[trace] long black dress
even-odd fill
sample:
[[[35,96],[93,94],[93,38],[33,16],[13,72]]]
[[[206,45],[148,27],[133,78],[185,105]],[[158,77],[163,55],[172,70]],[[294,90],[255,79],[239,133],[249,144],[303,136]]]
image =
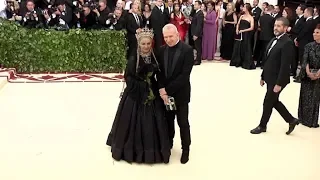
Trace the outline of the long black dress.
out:
[[[252,57],[252,48],[251,41],[253,33],[253,31],[251,31],[247,32],[239,33],[239,35],[236,35],[236,39],[242,39],[240,40],[235,40],[234,45],[232,57],[230,62],[230,66],[242,67],[242,68],[250,70],[256,68]],[[246,20],[242,19],[241,18],[239,26],[239,30],[244,30],[250,28],[250,24],[251,23]]]
[[[220,49],[221,53],[220,57],[226,60],[231,60],[232,56],[234,41],[235,30],[235,26],[234,24],[226,23],[224,27],[222,29],[222,34],[221,47]],[[233,16],[235,12],[232,13],[228,15],[228,12],[226,12],[225,17],[225,21],[233,22],[234,20]]]
[[[155,78],[156,73],[159,72],[158,64],[154,56],[145,59],[140,56],[137,64],[137,57],[131,56],[128,61],[125,76],[126,83],[127,85],[123,93],[113,124],[112,128],[107,141],[107,145],[111,146],[112,157],[116,160],[124,160],[130,163],[132,162],[143,163],[160,163],[169,161],[170,153],[170,145],[166,121],[165,122],[164,115],[165,108],[162,100],[159,95],[157,85]]]
[[[320,79],[312,80],[307,76],[306,71],[306,67],[308,63],[310,69],[320,69],[320,45],[315,42],[311,42],[305,46],[302,65],[301,70],[300,76],[301,80],[301,85],[299,103],[298,114],[299,118],[302,122],[301,123],[306,126],[311,128],[314,127],[314,128],[319,127],[318,120],[319,122],[319,114],[320,92]]]

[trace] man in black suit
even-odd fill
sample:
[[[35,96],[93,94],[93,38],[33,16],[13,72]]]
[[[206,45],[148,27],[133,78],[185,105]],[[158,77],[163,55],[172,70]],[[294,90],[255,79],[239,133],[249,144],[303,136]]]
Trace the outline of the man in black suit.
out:
[[[259,32],[257,31],[258,29],[258,23],[262,13],[262,11],[260,7],[258,7],[259,1],[260,0],[253,0],[252,15],[254,19],[254,37],[252,39],[252,46],[253,52],[256,52],[255,50],[257,46],[258,48],[256,49],[261,49],[259,48],[261,44],[260,43],[258,40],[258,36]],[[254,53],[256,54],[258,53]]]
[[[314,41],[313,37],[313,33],[316,26],[315,21],[313,18],[313,8],[309,7],[305,9],[304,13],[304,17],[306,20],[304,24],[303,28],[299,33],[295,40],[294,40],[297,45],[298,45],[299,53],[299,57],[302,58],[304,50],[305,45],[309,43],[310,42]]]
[[[193,53],[193,48],[190,46],[179,40],[179,34],[177,29],[175,25],[171,24],[167,24],[163,29],[164,38],[166,45],[161,47],[158,56],[161,74],[159,75],[158,80],[160,89],[159,91],[162,98],[165,104],[168,104],[168,97],[173,97],[175,101],[176,109],[175,111],[167,111],[166,118],[167,118],[169,135],[171,146],[173,146],[173,141],[175,133],[174,122],[175,117],[177,117],[177,121],[180,128],[180,134],[182,146],[182,155],[180,160],[182,164],[188,163],[189,157],[189,149],[191,142],[190,127],[188,118],[189,110],[190,95],[191,93],[190,76],[194,62]]]
[[[279,5],[275,5],[274,8],[274,10],[272,16],[276,19],[280,17],[282,17],[282,13],[279,11],[281,11]]]
[[[166,8],[163,2],[163,0],[156,0],[156,5],[152,10],[150,17],[150,25],[154,32],[154,46],[156,51],[158,51],[161,46],[162,46],[164,41],[163,40],[162,28],[168,23],[169,23],[170,17],[169,13],[168,8]]]
[[[127,22],[126,20],[127,25],[126,26],[127,32],[128,48],[129,46],[128,53],[128,57],[136,52],[137,48],[137,44],[136,33],[140,31],[143,26],[143,22],[142,17],[137,13],[139,13],[139,9],[138,5],[134,5],[136,4],[132,5],[132,13],[128,14],[127,17]]]
[[[295,126],[299,124],[299,120],[295,118],[291,115],[283,104],[279,100],[279,95],[290,81],[290,66],[293,56],[294,45],[292,41],[286,33],[287,29],[289,26],[289,22],[286,18],[280,17],[275,22],[274,29],[274,33],[276,37],[271,40],[267,47],[266,57],[266,61],[264,67],[261,77],[260,84],[262,87],[266,82],[267,86],[267,90],[264,101],[263,108],[263,112],[261,120],[259,125],[255,129],[251,130],[251,134],[259,134],[266,131],[268,122],[272,113],[272,110],[274,107],[289,125],[289,130],[285,133],[288,135],[294,130]]]
[[[302,30],[304,28],[305,20],[303,13],[304,15],[304,11],[306,8],[307,7],[303,5],[299,5],[296,9],[296,13],[298,17],[297,18],[295,22],[295,24],[292,29],[289,29],[290,34],[291,32],[292,38],[293,39],[295,39]],[[296,72],[298,68],[299,61],[301,60],[299,57],[299,50],[297,45],[296,43],[295,52],[295,57],[293,60],[291,68],[291,73],[295,78],[296,76]]]
[[[204,19],[204,15],[200,8],[201,8],[202,3],[199,1],[195,1],[194,5],[195,13],[193,17],[192,16],[191,27],[191,34],[194,42],[194,46],[197,52],[196,60],[195,61],[195,65],[199,65],[201,64],[202,52],[202,41],[203,29]]]
[[[275,20],[272,16],[272,13],[274,9],[272,5],[268,5],[265,12],[261,17],[259,21],[259,25],[260,29],[259,37],[260,49],[259,58],[257,61],[257,66],[261,65],[261,67],[262,69],[265,62],[265,54],[267,46],[271,39],[275,37],[274,36],[273,28]]]
[[[294,40],[295,43],[298,48],[298,55],[300,65],[302,63],[304,50],[305,45],[313,41],[313,32],[316,26],[315,20],[313,20],[313,8],[309,7],[304,10],[304,17],[306,20],[302,29]],[[298,75],[295,81],[296,82],[300,82],[299,76]]]

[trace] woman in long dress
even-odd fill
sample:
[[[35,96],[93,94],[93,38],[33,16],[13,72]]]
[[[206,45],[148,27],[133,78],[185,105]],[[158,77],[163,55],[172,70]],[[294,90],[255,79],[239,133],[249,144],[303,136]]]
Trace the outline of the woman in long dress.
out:
[[[230,66],[242,67],[242,68],[250,70],[256,68],[252,57],[252,46],[251,41],[253,36],[254,24],[254,20],[252,15],[251,14],[251,5],[248,3],[246,3],[243,8],[243,10],[244,14],[240,16],[236,29],[236,40],[234,44],[234,47],[232,57],[230,62]]]
[[[222,37],[221,46],[221,53],[220,57],[225,60],[231,60],[233,50],[234,38],[235,30],[235,26],[237,23],[237,16],[234,10],[234,6],[233,3],[228,3],[227,5],[227,9],[223,19]]]
[[[207,5],[207,13],[204,20],[203,32],[202,45],[202,60],[214,60],[216,50],[217,28],[217,15],[214,9],[216,7],[215,6],[214,2],[208,2]]]
[[[302,62],[301,72],[299,75],[301,79],[301,85],[299,101],[298,116],[301,121],[301,124],[311,128],[319,128],[319,115],[320,93],[320,23],[314,31],[313,37],[315,41],[308,44],[305,47],[303,58],[303,64]]]
[[[150,164],[155,163],[168,163],[170,155],[170,145],[168,131],[166,122],[164,118],[164,113],[165,109],[164,104],[159,94],[159,89],[155,80],[155,76],[159,71],[158,63],[152,51],[152,46],[153,34],[150,29],[144,28],[137,35],[138,46],[137,55],[129,57],[124,77],[126,82],[126,87],[121,98],[111,131],[108,137],[107,145],[111,146],[112,157],[116,160],[124,160],[130,163],[134,162],[141,163],[146,163]]]
[[[180,5],[178,3],[174,3],[173,8],[174,6],[174,11],[172,12],[170,16],[171,16],[171,23],[175,25],[176,26],[180,36],[180,40],[183,41],[185,41],[185,39],[187,32],[189,28],[189,26],[185,21],[185,17],[181,11],[180,9]]]

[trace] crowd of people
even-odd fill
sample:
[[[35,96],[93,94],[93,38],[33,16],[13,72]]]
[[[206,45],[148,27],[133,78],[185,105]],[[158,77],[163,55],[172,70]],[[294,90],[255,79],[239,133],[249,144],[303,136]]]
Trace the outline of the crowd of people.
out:
[[[249,70],[261,67],[263,71],[260,84],[267,83],[267,91],[263,107],[263,114],[259,125],[251,131],[252,135],[266,132],[267,125],[273,108],[277,110],[289,125],[289,135],[299,123],[311,128],[319,128],[320,80],[320,7],[309,7],[300,4],[295,10],[263,2],[259,8],[259,0],[253,0],[252,5],[241,0],[232,1],[210,0],[197,1],[189,0],[156,0],[152,1],[128,0],[108,1],[104,0],[94,1],[77,0],[25,1],[7,0],[7,5],[0,10],[0,17],[15,21],[29,28],[56,27],[59,31],[71,28],[126,30],[128,46],[128,62],[125,77],[127,86],[124,91],[112,129],[109,135],[107,144],[111,146],[113,157],[118,160],[123,159],[129,162],[145,162],[150,163],[163,162],[168,163],[173,142],[174,132],[174,120],[176,115],[179,126],[183,149],[181,159],[181,163],[187,163],[189,159],[189,147],[191,143],[190,130],[188,119],[188,104],[190,100],[190,75],[193,65],[200,65],[203,60],[225,60],[230,61],[230,66],[241,67]],[[298,118],[294,118],[279,100],[280,92],[290,83],[290,76],[294,76],[294,81],[301,84],[298,112]],[[168,111],[162,111],[164,103]],[[168,121],[162,121],[164,117]]]

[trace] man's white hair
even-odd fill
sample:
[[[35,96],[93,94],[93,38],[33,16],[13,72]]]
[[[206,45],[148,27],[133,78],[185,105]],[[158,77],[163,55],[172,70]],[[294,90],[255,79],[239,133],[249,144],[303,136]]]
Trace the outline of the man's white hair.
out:
[[[173,24],[167,24],[163,27],[162,31],[164,32],[165,31],[170,31],[171,30],[175,32],[176,33],[178,33],[177,27]]]

